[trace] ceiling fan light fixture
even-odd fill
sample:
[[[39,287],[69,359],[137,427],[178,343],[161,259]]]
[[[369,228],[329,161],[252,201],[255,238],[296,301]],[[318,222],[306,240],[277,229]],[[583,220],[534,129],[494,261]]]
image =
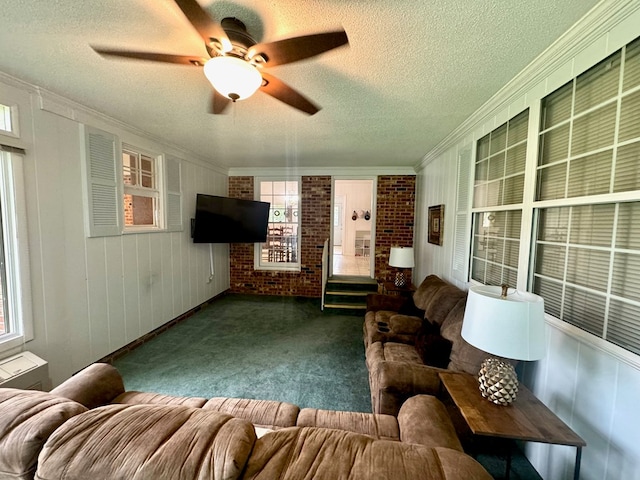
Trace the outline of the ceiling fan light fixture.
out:
[[[205,75],[214,88],[222,95],[234,101],[249,98],[262,85],[262,76],[254,66],[239,58],[231,56],[219,56],[212,58],[205,63],[204,68]]]

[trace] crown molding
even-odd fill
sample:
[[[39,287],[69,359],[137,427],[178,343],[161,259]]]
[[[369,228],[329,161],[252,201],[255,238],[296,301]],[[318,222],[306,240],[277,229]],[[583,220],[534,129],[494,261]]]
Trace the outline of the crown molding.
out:
[[[587,13],[486,102],[423,157],[419,163],[415,165],[415,170],[419,172],[453,146],[460,141],[463,137],[486,121],[489,116],[494,115],[522,96],[545,79],[560,67],[565,64],[628,17],[640,9],[640,3],[636,0],[602,0]]]
[[[190,162],[213,170],[224,175],[228,175],[228,169],[214,164],[210,159],[168,142],[164,139],[139,128],[118,120],[98,111],[36,85],[31,84],[27,82],[0,71],[0,82],[17,89],[23,90],[32,95],[34,99],[32,108],[36,108],[81,123],[86,123],[96,120],[115,129],[123,130],[130,134],[144,138],[169,150],[167,153],[183,159],[186,157]]]
[[[297,176],[321,176],[344,177],[369,177],[383,175],[416,175],[416,170],[412,167],[325,167],[298,167],[292,166],[290,167],[234,168],[230,168],[228,172],[228,176],[249,176],[272,177]]]

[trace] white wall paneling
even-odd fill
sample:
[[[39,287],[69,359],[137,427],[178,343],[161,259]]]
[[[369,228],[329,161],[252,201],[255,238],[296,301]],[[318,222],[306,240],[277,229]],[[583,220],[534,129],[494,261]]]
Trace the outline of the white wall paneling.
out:
[[[190,236],[190,219],[194,216],[196,193],[227,195],[227,173],[210,164],[170,145],[159,144],[157,139],[146,138],[142,133],[75,104],[17,81],[7,81],[4,76],[0,81],[0,96],[19,104],[21,138],[4,142],[25,148],[25,171],[35,339],[24,346],[48,361],[53,384],[57,384],[88,364],[118,349],[229,288],[228,248],[221,245],[214,248],[216,277],[209,283],[209,245],[193,245]],[[81,156],[82,140],[78,121],[103,129],[134,145],[170,154],[182,160],[183,230],[178,232],[159,232],[88,238],[84,232]],[[59,102],[66,108],[54,108]]]
[[[416,231],[417,257],[416,282],[432,272],[451,280],[453,209],[446,209],[454,200],[450,192],[456,191],[455,163],[462,149],[525,108],[530,108],[530,120],[537,125],[540,100],[545,96],[640,35],[640,2],[616,1],[602,3],[536,61],[536,68],[529,66],[442,143],[426,156],[418,167],[419,190],[417,210],[419,214]],[[583,451],[581,479],[640,479],[640,417],[637,413],[637,403],[640,396],[640,360],[629,352],[619,353],[599,340],[568,325],[548,320],[548,347],[545,359],[525,364],[522,379],[544,403],[586,440],[587,446]],[[543,478],[564,479],[572,478],[575,453],[574,448],[529,443],[526,447],[527,456]],[[437,247],[427,243],[425,222],[427,206],[445,203],[445,246]],[[528,265],[524,262],[520,267],[518,284],[521,289],[526,283]],[[521,241],[529,245],[531,229],[523,229]],[[528,162],[535,162],[536,148],[532,145],[527,154]],[[454,282],[465,289],[469,285]],[[545,76],[537,75],[544,70]]]

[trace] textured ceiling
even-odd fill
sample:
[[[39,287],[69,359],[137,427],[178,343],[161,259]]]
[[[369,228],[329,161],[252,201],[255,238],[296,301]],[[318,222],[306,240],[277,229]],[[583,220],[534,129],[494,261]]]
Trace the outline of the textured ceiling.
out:
[[[596,4],[595,0],[323,0],[199,1],[215,19],[231,16],[241,19],[256,41],[269,41],[344,27],[351,44],[302,62],[267,70],[320,105],[323,110],[309,117],[262,93],[233,105],[228,115],[208,114],[211,89],[200,68],[101,58],[90,45],[189,55],[207,56],[202,41],[172,0],[2,0],[0,19],[0,71],[62,95],[197,154],[222,167],[301,167],[412,166]]]

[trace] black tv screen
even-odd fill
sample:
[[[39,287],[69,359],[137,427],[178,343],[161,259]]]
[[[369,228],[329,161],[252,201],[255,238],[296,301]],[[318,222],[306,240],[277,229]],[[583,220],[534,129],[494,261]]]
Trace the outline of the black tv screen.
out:
[[[194,243],[246,243],[265,242],[266,238],[270,204],[265,202],[247,200],[201,194],[197,194],[195,219],[192,234]]]

